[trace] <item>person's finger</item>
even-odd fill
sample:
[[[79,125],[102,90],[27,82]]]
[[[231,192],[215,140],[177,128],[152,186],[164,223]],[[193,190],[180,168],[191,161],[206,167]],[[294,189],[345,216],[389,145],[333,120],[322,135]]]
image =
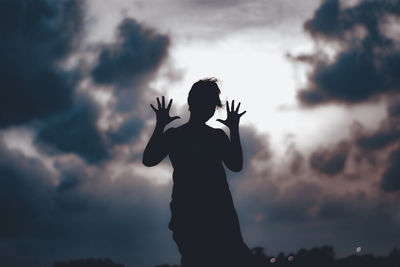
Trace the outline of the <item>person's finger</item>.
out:
[[[158,110],[159,109],[161,109],[161,105],[159,97],[157,97]]]
[[[239,102],[238,106],[236,108],[235,112],[238,113],[240,105],[241,105],[241,102]]]
[[[231,109],[232,113],[234,110],[234,100],[232,100]]]
[[[230,102],[226,101],[226,106],[228,114],[230,111],[229,107],[229,103]]]
[[[165,108],[165,99],[163,95],[162,98],[162,108]]]
[[[226,121],[219,119],[215,120],[226,125]]]
[[[155,112],[157,112],[157,110],[151,103],[150,105],[151,107],[154,111]]]
[[[173,101],[172,98],[169,102],[168,106],[167,107],[168,112],[169,111],[171,107]]]
[[[237,115],[241,116],[245,114],[247,112],[245,111],[239,114]]]

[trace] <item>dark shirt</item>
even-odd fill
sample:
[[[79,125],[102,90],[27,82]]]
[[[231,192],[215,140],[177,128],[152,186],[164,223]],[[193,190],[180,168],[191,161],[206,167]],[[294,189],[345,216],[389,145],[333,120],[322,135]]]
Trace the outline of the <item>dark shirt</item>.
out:
[[[199,222],[211,217],[215,220],[218,214],[223,215],[228,211],[232,212],[233,205],[225,171],[223,165],[224,154],[230,141],[222,129],[215,129],[206,125],[196,128],[190,125],[186,124],[180,127],[168,129],[165,134],[169,152],[169,157],[174,168],[173,181],[174,182],[172,195],[171,208],[173,218],[186,223],[193,220]]]

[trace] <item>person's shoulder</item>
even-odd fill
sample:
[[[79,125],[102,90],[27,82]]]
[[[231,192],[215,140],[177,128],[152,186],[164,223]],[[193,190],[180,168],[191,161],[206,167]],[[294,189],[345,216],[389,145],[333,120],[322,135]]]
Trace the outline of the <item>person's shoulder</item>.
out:
[[[176,134],[182,131],[184,125],[181,125],[177,127],[172,127],[168,128],[165,132],[165,134],[169,135]]]
[[[214,133],[215,134],[221,136],[226,135],[225,131],[220,128],[215,128],[207,125],[208,129]]]

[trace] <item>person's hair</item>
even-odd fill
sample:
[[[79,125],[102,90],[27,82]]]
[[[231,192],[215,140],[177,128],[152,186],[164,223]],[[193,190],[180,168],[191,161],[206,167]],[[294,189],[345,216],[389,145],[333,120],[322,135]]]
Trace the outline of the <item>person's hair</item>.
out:
[[[188,97],[188,102],[189,108],[194,105],[202,104],[202,103],[206,102],[210,103],[210,101],[214,102],[216,107],[222,107],[221,101],[219,97],[221,91],[220,90],[218,86],[218,80],[215,78],[204,78],[194,83],[191,88]]]

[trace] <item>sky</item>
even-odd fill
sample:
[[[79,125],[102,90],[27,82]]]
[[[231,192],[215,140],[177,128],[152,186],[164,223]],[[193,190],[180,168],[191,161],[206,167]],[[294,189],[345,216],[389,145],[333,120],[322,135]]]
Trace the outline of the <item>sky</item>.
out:
[[[400,247],[400,21],[400,2],[396,0],[305,0],[300,2],[288,0],[146,0],[95,0],[2,0],[0,4],[0,211],[0,266],[50,266],[54,261],[94,257],[109,257],[116,262],[139,267],[179,262],[179,255],[167,225],[170,218],[169,204],[172,185],[172,169],[167,158],[157,167],[147,168],[141,164],[142,153],[155,125],[155,116],[149,105],[160,95],[173,99],[172,114],[182,116],[168,127],[178,127],[188,119],[187,94],[192,84],[201,78],[218,77],[222,100],[240,101],[247,112],[242,118],[240,130],[245,159],[243,172],[228,174],[228,180],[238,214],[244,239],[249,247],[263,246],[269,255],[328,244],[335,247],[338,256],[348,256],[360,246],[363,252],[385,255],[394,247]],[[207,124],[225,129],[215,120],[227,116],[223,106]]]

